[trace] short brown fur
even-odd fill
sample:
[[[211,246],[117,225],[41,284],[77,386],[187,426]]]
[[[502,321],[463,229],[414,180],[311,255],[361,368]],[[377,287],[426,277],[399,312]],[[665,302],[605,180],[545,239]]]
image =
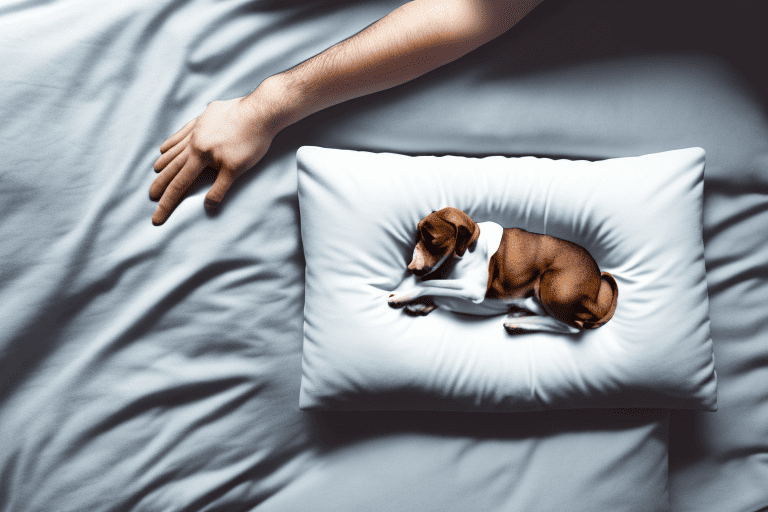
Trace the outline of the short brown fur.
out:
[[[600,272],[597,264],[587,250],[577,244],[547,235],[531,233],[519,228],[505,228],[498,251],[490,258],[486,298],[520,298],[535,295],[552,315],[567,324],[582,329],[593,329],[605,324],[611,319],[616,309],[618,297],[618,286],[613,276],[606,272]],[[417,251],[424,251],[422,257],[423,267],[416,267],[412,261],[407,268],[417,275],[425,275],[445,254],[454,253],[461,257],[469,246],[477,240],[480,232],[479,226],[468,215],[457,209],[449,207],[432,213],[419,223]]]

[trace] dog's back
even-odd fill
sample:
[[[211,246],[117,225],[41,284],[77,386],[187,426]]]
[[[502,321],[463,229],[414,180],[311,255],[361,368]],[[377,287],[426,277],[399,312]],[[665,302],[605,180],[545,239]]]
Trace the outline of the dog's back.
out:
[[[583,328],[594,328],[607,322],[612,316],[617,304],[618,287],[612,275],[600,272],[598,265],[586,249],[574,243],[547,235],[530,233],[518,228],[505,229],[499,249],[491,260],[487,298],[514,298],[535,295],[550,312],[568,324]]]

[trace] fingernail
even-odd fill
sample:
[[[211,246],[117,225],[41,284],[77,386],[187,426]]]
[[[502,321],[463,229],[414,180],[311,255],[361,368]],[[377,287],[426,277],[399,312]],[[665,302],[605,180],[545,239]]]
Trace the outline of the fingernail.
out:
[[[204,202],[205,209],[209,211],[215,211],[218,207],[220,203],[216,201],[206,198]]]

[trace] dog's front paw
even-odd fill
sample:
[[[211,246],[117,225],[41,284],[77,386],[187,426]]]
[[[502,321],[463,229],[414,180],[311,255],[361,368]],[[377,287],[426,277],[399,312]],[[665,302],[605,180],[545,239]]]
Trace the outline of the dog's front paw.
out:
[[[506,319],[504,323],[504,327],[508,333],[513,335],[518,334],[523,334],[531,331],[522,328],[520,324],[517,319],[527,315],[521,315],[519,316],[511,316]]]
[[[527,316],[531,316],[535,314],[534,313],[524,308],[514,305],[509,308],[508,313],[508,317],[513,318],[519,318]]]
[[[416,298],[414,293],[405,293],[398,296],[394,294],[390,294],[388,301],[388,305],[393,308],[399,309],[411,303]]]
[[[428,314],[434,310],[437,306],[433,304],[412,303],[405,306],[405,312],[412,316],[424,316]]]

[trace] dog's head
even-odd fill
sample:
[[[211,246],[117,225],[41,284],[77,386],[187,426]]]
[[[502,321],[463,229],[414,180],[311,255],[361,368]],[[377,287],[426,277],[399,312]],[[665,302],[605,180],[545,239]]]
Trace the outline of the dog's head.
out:
[[[417,229],[417,241],[412,260],[408,266],[409,271],[418,276],[424,276],[437,269],[452,256],[462,257],[469,246],[478,240],[480,233],[480,227],[467,214],[455,208],[449,207],[433,212],[419,222]]]

